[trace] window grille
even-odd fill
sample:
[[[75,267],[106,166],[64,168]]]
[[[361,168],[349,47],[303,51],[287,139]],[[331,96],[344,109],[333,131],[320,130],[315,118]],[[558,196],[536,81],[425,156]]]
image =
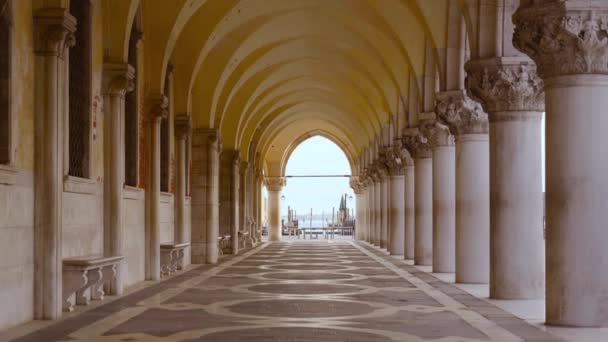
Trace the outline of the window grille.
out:
[[[70,1],[70,11],[77,21],[77,30],[75,34],[76,45],[70,50],[69,67],[69,175],[86,178],[89,176],[89,146],[91,103],[91,30],[90,7],[89,1]]]
[[[10,153],[10,102],[10,70],[11,66],[10,59],[11,57],[10,16],[9,0],[0,0],[0,164],[8,164],[11,162]]]
[[[124,133],[125,149],[125,185],[136,187],[138,184],[138,143],[139,139],[138,100],[138,89],[137,85],[138,69],[137,46],[140,34],[136,24],[137,19],[133,24],[129,40],[128,63],[134,68],[135,82],[136,85],[134,90],[126,94],[125,99],[125,129]]]

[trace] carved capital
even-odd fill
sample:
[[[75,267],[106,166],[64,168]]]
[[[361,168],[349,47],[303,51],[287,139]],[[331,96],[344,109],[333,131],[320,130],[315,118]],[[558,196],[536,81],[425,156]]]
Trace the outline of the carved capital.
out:
[[[75,38],[74,33],[76,29],[76,19],[64,8],[45,8],[34,13],[34,50],[37,55],[46,56],[57,56],[62,57],[67,50],[75,45]]]
[[[160,120],[168,117],[168,104],[169,106],[168,98],[164,95],[155,95],[148,97],[147,104],[147,117],[150,122],[160,122]]]
[[[537,1],[521,6],[513,16],[515,27],[513,38],[513,45],[535,61],[541,77],[545,78],[564,75],[585,74],[608,74],[608,2],[596,0],[562,0],[542,3]]]
[[[419,128],[406,128],[404,132],[402,139],[403,146],[413,155],[415,159],[432,158],[432,152],[431,147],[428,140],[422,133]]]
[[[358,194],[362,194],[365,188],[365,184],[361,181],[359,176],[352,176],[350,179],[349,183],[355,194],[360,195]]]
[[[135,86],[135,71],[133,67],[125,63],[105,63],[103,71],[103,88],[104,94],[123,97],[126,93],[134,90]]]
[[[478,134],[489,133],[488,115],[483,110],[481,104],[471,99],[461,90],[454,91],[443,92],[436,94],[436,112],[440,120],[447,125],[452,133],[457,136],[464,134]]]
[[[427,117],[423,117],[423,118],[419,123],[420,128],[420,132],[427,138],[429,143],[432,148],[443,146],[453,146],[455,142],[454,136],[452,135],[448,126],[444,124],[437,120],[437,116],[433,113],[428,113]]]
[[[243,160],[240,161],[239,169],[242,175],[244,175],[248,172],[249,164],[247,161]]]
[[[537,74],[536,65],[526,57],[510,57],[476,60],[471,60],[464,66],[467,72],[466,85],[468,95],[473,99],[481,103],[486,112],[491,115],[496,112],[519,111],[534,111],[543,112],[545,103],[543,81]]]
[[[282,189],[286,184],[286,178],[284,177],[265,177],[264,179],[264,183],[268,191],[281,191]]]
[[[404,146],[401,139],[396,139],[394,145],[389,147],[386,151],[386,157],[385,162],[387,170],[389,175],[394,176],[399,176],[405,174],[405,168],[409,166],[413,166],[414,162],[412,157],[408,151]]]
[[[175,117],[175,125],[174,129],[176,138],[179,140],[186,140],[191,136],[192,132],[192,120],[190,115],[186,114],[182,114]]]

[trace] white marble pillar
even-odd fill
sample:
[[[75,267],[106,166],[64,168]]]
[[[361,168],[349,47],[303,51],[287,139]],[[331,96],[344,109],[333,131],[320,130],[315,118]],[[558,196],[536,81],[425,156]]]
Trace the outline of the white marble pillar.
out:
[[[168,116],[168,98],[162,94],[148,97],[148,117],[146,118],[147,136],[147,153],[146,202],[147,211],[146,250],[146,279],[151,280],[160,280],[160,180],[160,130],[161,120]]]
[[[281,200],[281,192],[286,183],[285,178],[281,177],[266,177],[264,180],[268,194],[268,209],[269,241],[281,241],[282,237],[281,216],[281,208],[280,204]]]
[[[57,85],[68,82],[66,70],[68,50],[74,43],[73,33],[76,28],[76,20],[64,10],[51,8],[35,11],[34,16],[34,34],[35,70],[34,74],[36,87],[32,90],[34,95],[35,127],[35,157],[34,180],[35,184],[34,243],[35,262],[34,277],[34,319],[58,319],[62,311],[62,221],[63,175],[63,141],[66,134],[61,125],[63,114],[59,109],[66,106]]]
[[[185,115],[180,115],[175,118],[175,131],[177,156],[176,165],[176,181],[175,204],[175,228],[174,241],[178,243],[185,243],[190,242],[190,237],[187,236],[186,219],[186,206],[187,186],[186,171],[189,166],[186,154],[188,147],[187,145],[190,139],[192,129],[191,116]]]
[[[374,187],[374,220],[375,218],[374,227],[373,244],[377,247],[381,247],[382,218],[382,176],[378,173],[375,180]]]
[[[440,118],[450,126],[450,131],[456,135],[456,260],[455,268],[457,283],[471,283],[484,284],[489,282],[489,146],[487,114],[483,110],[480,104],[472,100],[461,91],[437,93],[437,112]]]
[[[405,163],[406,162],[400,144],[392,147],[387,156],[387,161],[389,185],[387,189],[389,193],[389,229],[390,231],[388,245],[388,252],[392,255],[404,255],[405,229],[405,181],[404,177]]]
[[[411,151],[413,151],[415,172],[415,187],[414,191],[415,197],[414,210],[415,214],[414,261],[416,265],[432,265],[433,255],[433,226],[432,167],[432,152],[427,139],[423,136],[418,128],[412,128],[406,132],[404,138],[406,147]]]
[[[604,139],[608,125],[608,73],[605,19],[608,14],[608,4],[604,1],[568,1],[545,3],[537,2],[519,8],[513,19],[516,26],[513,40],[514,46],[533,58],[545,83],[546,123],[546,317],[547,324],[582,327],[598,327],[608,325],[608,258],[606,216],[608,205],[608,156]],[[545,44],[556,40],[561,44]],[[542,32],[542,40],[536,39]]]
[[[435,116],[424,124],[424,131],[432,147],[433,165],[432,164],[433,195],[433,273],[453,273],[455,269],[455,218],[456,214],[455,207],[455,150],[454,137],[447,126],[437,121]]]
[[[364,212],[363,214],[364,202],[364,187],[360,176],[355,176],[350,178],[350,185],[354,192],[356,196],[355,211],[355,239],[359,241],[363,241]]]
[[[192,196],[191,200],[192,222],[192,238],[191,243],[192,263],[197,264],[208,263],[212,264],[217,263],[219,255],[217,240],[219,233],[219,155],[221,148],[221,139],[217,130],[213,129],[195,129],[193,133],[192,176]]]
[[[240,154],[241,153],[237,152],[233,159],[232,164],[232,184],[231,188],[232,192],[231,201],[231,233],[233,237],[231,241],[232,245],[232,254],[237,255],[239,251],[239,240],[240,222],[239,218],[240,208],[239,210],[240,202],[240,174],[239,170],[240,164]]]
[[[545,285],[543,223],[543,205],[541,139],[541,120],[544,109],[544,95],[541,81],[536,74],[536,65],[526,57],[511,57],[471,61],[465,66],[469,75],[467,85],[472,96],[480,101],[489,115],[490,125],[490,297],[497,299],[535,299],[544,297]],[[485,74],[502,81],[489,91],[482,85]]]
[[[383,249],[388,249],[389,233],[389,226],[390,198],[389,187],[390,179],[387,171],[384,171],[380,184],[380,188],[381,206],[380,210],[381,214],[380,246]]]
[[[405,191],[404,198],[405,205],[404,206],[405,223],[404,246],[404,259],[409,260],[414,260],[415,252],[415,168],[413,163],[410,165],[406,165],[404,172]]]
[[[125,92],[134,90],[134,69],[127,64],[119,63],[105,63],[103,72],[104,106],[104,255],[124,255],[123,240],[124,218],[123,207],[124,161],[124,118]],[[119,295],[123,293],[124,264],[120,263],[117,267],[116,275],[106,286],[106,293],[114,295]]]

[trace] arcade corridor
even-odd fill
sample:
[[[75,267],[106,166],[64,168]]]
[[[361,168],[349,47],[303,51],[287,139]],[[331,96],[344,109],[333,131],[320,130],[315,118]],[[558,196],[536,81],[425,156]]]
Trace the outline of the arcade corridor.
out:
[[[15,341],[85,341],[90,342],[153,341],[299,341],[371,342],[390,341],[556,341],[560,340],[482,300],[472,296],[452,285],[444,283],[401,260],[390,257],[366,244],[344,240],[320,241],[299,241],[265,244],[240,256],[224,258],[217,267],[202,266],[158,284],[20,338]]]

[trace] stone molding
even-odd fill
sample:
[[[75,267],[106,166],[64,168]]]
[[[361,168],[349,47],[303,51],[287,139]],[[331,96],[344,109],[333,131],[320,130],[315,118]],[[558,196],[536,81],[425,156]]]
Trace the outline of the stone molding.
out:
[[[75,45],[76,20],[69,12],[67,8],[46,8],[34,12],[34,51],[36,55],[47,56],[54,56],[63,57],[66,51]]]
[[[533,111],[544,112],[545,101],[543,80],[537,75],[536,65],[527,57],[504,57],[487,59],[473,60],[466,63],[465,68],[467,76],[465,81],[468,95],[474,100],[482,104],[484,110],[492,116],[496,112],[519,111]]]
[[[403,146],[409,151],[413,152],[412,155],[416,159],[432,158],[432,152],[431,147],[428,140],[422,133],[418,127],[415,128],[409,128],[405,129],[402,139]]]
[[[96,181],[91,179],[71,176],[65,176],[63,184],[63,191],[70,193],[87,194],[92,195],[97,193],[98,186]]]
[[[437,93],[436,98],[436,112],[440,120],[447,125],[452,133],[457,136],[464,134],[487,134],[489,130],[488,116],[483,110],[481,105],[467,96],[463,90],[450,91]]]
[[[425,118],[419,122],[420,130],[423,135],[427,138],[431,148],[441,147],[446,146],[454,146],[455,142],[455,138],[451,133],[449,127],[437,120],[437,116],[433,113],[429,113],[428,117]]]
[[[128,92],[135,90],[135,70],[131,65],[124,63],[105,63],[103,70],[103,88],[104,94],[123,97]]]
[[[513,39],[514,47],[526,54],[536,62],[540,76],[544,79],[557,76],[581,74],[608,74],[608,2],[596,0],[563,0],[557,1],[540,3],[536,2],[520,6],[512,18],[515,28]]]
[[[175,121],[174,130],[175,135],[178,140],[186,140],[191,136],[192,132],[192,119],[190,115],[186,114],[182,114],[175,117]]]
[[[169,113],[168,108],[169,104],[168,99],[165,95],[154,95],[149,97],[147,102],[148,104],[148,120],[152,122],[160,121],[162,119],[167,118]]]
[[[282,189],[286,184],[286,178],[284,177],[265,177],[264,179],[264,183],[268,191],[281,191]]]

